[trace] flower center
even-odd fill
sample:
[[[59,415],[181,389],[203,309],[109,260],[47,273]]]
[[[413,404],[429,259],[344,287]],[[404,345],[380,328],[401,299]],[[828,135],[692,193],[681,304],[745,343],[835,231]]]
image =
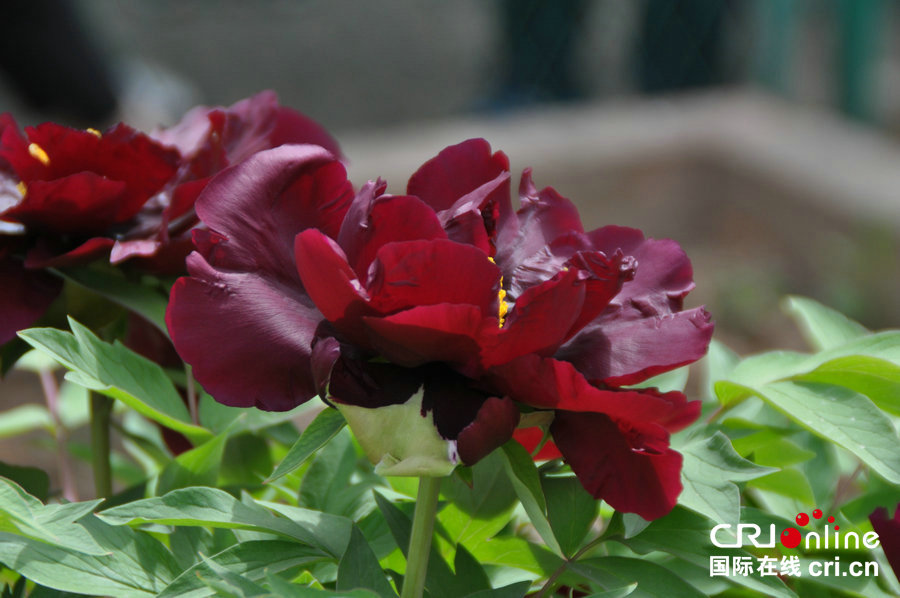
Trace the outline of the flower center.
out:
[[[31,143],[28,147],[28,151],[31,156],[42,163],[44,166],[48,166],[50,162],[50,158],[44,149],[40,147],[37,143]]]
[[[507,293],[503,288],[503,278],[501,274],[500,281],[500,288],[498,292],[498,325],[501,329],[505,322],[506,317],[509,310],[509,303],[505,299]],[[491,257],[488,258],[490,262],[496,264],[495,260]]]
[[[99,139],[100,138],[102,138],[102,135],[100,131],[96,129],[92,128],[87,128],[85,131],[95,136]]]

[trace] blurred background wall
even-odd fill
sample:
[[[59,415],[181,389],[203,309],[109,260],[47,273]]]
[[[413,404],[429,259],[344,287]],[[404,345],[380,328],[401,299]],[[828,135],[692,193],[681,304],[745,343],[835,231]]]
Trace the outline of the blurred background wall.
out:
[[[51,119],[83,126],[123,120],[145,129],[170,124],[194,103],[228,104],[266,88],[277,90],[283,103],[305,112],[332,129],[345,146],[354,180],[383,175],[399,191],[416,166],[448,144],[481,135],[511,156],[515,169],[533,165],[538,185],[552,185],[578,204],[589,227],[612,223],[641,227],[651,236],[676,238],[694,259],[698,288],[693,301],[708,303],[719,324],[720,337],[743,350],[795,343],[776,307],[784,293],[806,293],[876,327],[900,325],[900,270],[898,250],[900,150],[894,140],[900,128],[900,3],[887,0],[487,0],[361,2],[352,0],[12,0],[6,4],[7,22],[16,23],[0,54],[17,57],[0,82],[0,111],[12,111],[23,123]]]

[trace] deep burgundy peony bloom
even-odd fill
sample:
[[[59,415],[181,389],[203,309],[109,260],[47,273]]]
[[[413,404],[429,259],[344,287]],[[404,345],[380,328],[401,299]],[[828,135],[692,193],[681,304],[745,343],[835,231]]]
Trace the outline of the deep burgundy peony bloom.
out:
[[[653,520],[671,510],[680,491],[681,456],[668,447],[669,434],[696,419],[700,407],[680,393],[618,388],[699,359],[705,353],[713,328],[704,309],[682,310],[682,299],[693,286],[690,262],[675,242],[648,240],[637,230],[610,226],[585,233],[574,205],[549,188],[537,191],[527,170],[519,187],[521,209],[512,211],[507,157],[479,139],[444,149],[411,177],[405,196],[386,195],[384,182],[369,182],[354,195],[341,164],[322,148],[290,145],[262,152],[214,177],[197,201],[197,213],[210,230],[194,234],[198,250],[187,259],[190,275],[174,286],[166,321],[176,347],[207,391],[227,405],[286,410],[319,394],[342,411],[371,459],[387,475],[447,474],[458,462],[471,465],[511,438],[523,411],[546,411],[554,444],[590,493],[618,508]]]
[[[869,517],[874,530],[879,535],[879,541],[890,564],[896,576],[900,579],[900,505],[898,505],[892,519],[887,509],[883,508],[876,509]]]
[[[107,259],[114,265],[129,260],[129,267],[156,273],[178,275],[185,273],[184,259],[193,249],[190,230],[199,224],[192,204],[213,175],[261,150],[287,143],[317,143],[339,154],[338,145],[321,126],[295,111],[279,105],[274,92],[264,92],[228,107],[198,107],[186,114],[181,123],[148,136],[121,124],[104,132],[72,129],[52,123],[26,128],[24,136],[10,115],[0,115],[0,290],[0,346],[41,316],[62,288],[60,283],[41,269],[72,266]]]

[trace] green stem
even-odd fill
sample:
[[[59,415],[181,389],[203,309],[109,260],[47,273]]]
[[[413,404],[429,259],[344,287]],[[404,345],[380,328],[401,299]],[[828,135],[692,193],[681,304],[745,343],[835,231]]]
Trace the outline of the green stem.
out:
[[[409,547],[407,553],[407,566],[401,594],[401,598],[422,598],[428,561],[432,542],[435,516],[437,508],[440,488],[441,478],[424,476],[420,477]]]
[[[95,490],[98,498],[105,498],[112,495],[112,482],[110,458],[111,454],[110,445],[110,426],[113,401],[103,395],[93,392],[90,393],[91,419],[91,450]]]

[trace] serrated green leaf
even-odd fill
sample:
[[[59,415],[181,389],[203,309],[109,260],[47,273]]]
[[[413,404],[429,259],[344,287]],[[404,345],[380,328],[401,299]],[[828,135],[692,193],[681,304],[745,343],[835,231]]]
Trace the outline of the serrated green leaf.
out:
[[[690,443],[680,449],[684,458],[682,470],[683,491],[679,498],[679,503],[718,522],[736,525],[740,518],[740,494],[734,482],[751,480],[774,472],[774,468],[760,466],[743,458],[733,449],[730,439],[721,432],[716,432],[713,436]]]
[[[348,544],[353,521],[348,518],[328,513],[268,501],[254,500],[253,504],[267,508],[281,515],[312,532],[328,553],[337,557],[345,551]]]
[[[130,598],[149,598],[154,596],[173,580],[178,571],[177,563],[165,547],[150,535],[127,528],[112,527],[103,523],[94,517],[88,516],[79,521],[96,544],[105,548],[107,553],[103,555],[91,555],[23,537],[0,533],[0,560],[8,567],[38,584],[67,592],[83,593],[87,587],[93,594]]]
[[[668,515],[651,523],[640,535],[629,539],[619,539],[618,541],[640,554],[648,554],[659,551],[672,555],[696,566],[708,569],[710,555],[737,556],[751,556],[748,552],[739,549],[714,547],[710,540],[710,530],[717,523],[677,505]],[[782,598],[797,598],[796,594],[789,589],[782,581],[774,577],[735,576],[728,578],[729,583],[736,584],[767,596]],[[741,520],[747,521],[746,514]]]
[[[798,470],[791,468],[787,468],[748,482],[748,486],[771,492],[794,499],[810,506],[814,506],[816,501],[810,484],[806,477]]]
[[[453,598],[465,594],[465,582],[462,587],[458,587],[459,581],[432,543],[426,572],[425,587],[433,598]],[[408,552],[413,521],[389,500],[375,491],[374,496],[379,510],[384,517],[397,545],[405,557]]]
[[[547,513],[547,505],[538,471],[530,454],[516,440],[511,440],[501,447],[506,460],[507,472],[515,490],[533,526],[549,548],[558,554],[563,555],[563,551],[552,530]]]
[[[127,280],[119,270],[111,268],[100,269],[96,267],[64,268],[56,271],[63,278],[107,298],[117,304],[142,316],[151,323],[168,338],[168,332],[165,322],[165,314],[168,300],[161,290]]]
[[[495,451],[471,467],[471,486],[455,475],[444,480],[441,491],[443,496],[451,502],[438,513],[438,520],[446,531],[452,543],[463,543],[471,547],[492,537],[510,522],[516,503],[516,494],[508,476],[504,474],[505,460],[499,451]]]
[[[237,598],[253,598],[257,596],[270,596],[270,592],[265,588],[251,581],[240,574],[218,564],[213,560],[207,560],[209,572],[198,571],[195,573],[198,579],[214,591],[216,595]]]
[[[67,379],[120,401],[147,417],[187,436],[194,441],[202,442],[213,436],[209,431],[191,423],[187,408],[170,380],[159,365],[135,353],[119,343],[111,345],[100,340],[88,329],[70,318],[69,323],[73,332],[69,333],[53,328],[36,328],[20,331],[19,336],[36,348],[46,352],[70,370]]]
[[[842,314],[811,299],[797,296],[789,296],[785,301],[785,309],[796,321],[808,343],[817,350],[831,349],[845,344],[868,333],[866,328]]]
[[[257,504],[245,504],[223,491],[214,488],[192,487],[172,491],[164,496],[136,501],[103,511],[97,516],[113,525],[136,525],[144,523],[158,523],[166,525],[176,525],[218,527],[274,533],[329,552],[335,541],[331,538],[322,538],[316,524],[322,521],[322,517],[311,517],[302,525],[285,517],[277,515]],[[325,525],[325,532],[333,531]]]
[[[890,420],[865,396],[848,389],[831,385],[797,382],[775,382],[753,390],[755,394],[812,432],[848,450],[886,479],[894,483],[900,483],[900,442]]]
[[[203,598],[214,595],[214,591],[205,585],[198,575],[209,576],[215,573],[213,565],[224,568],[236,575],[240,575],[251,581],[265,580],[267,574],[271,574],[302,565],[307,565],[323,560],[326,556],[316,549],[293,542],[278,540],[251,540],[234,545],[196,564],[179,575],[156,598]]]
[[[554,534],[564,554],[570,556],[577,552],[582,542],[590,530],[597,513],[599,502],[586,491],[575,476],[566,477],[546,477],[541,480],[543,491],[547,501],[548,518]]]
[[[77,552],[94,555],[102,555],[108,553],[107,549],[96,544],[86,530],[75,522],[91,512],[103,500],[98,500],[76,503],[43,505],[39,500],[14,483],[4,478],[0,478],[0,530]]]
[[[269,483],[296,470],[314,453],[328,442],[345,426],[346,422],[340,412],[336,409],[326,408],[314,419],[304,431],[297,442],[293,445],[285,457],[265,482]]]
[[[354,525],[351,531],[350,539],[347,549],[339,562],[336,585],[337,591],[345,591],[357,589],[371,589],[382,598],[396,598],[397,594],[393,589],[381,569],[377,559],[358,527]]]
[[[371,590],[359,589],[348,591],[337,592],[311,587],[303,586],[296,583],[292,583],[273,575],[269,575],[267,579],[273,594],[279,598],[379,598],[379,595]]]
[[[900,415],[900,366],[884,359],[863,355],[851,355],[834,359],[823,363],[811,372],[799,375],[796,379],[802,381],[823,383],[846,387],[867,396],[881,409],[895,415]]]
[[[29,494],[42,501],[46,501],[48,495],[50,483],[49,475],[44,471],[36,467],[32,467],[13,465],[0,461],[0,477],[6,478],[14,482]]]
[[[770,428],[767,428],[740,438],[731,439],[734,448],[741,456],[746,457],[753,455],[753,461],[760,465],[781,468],[807,461],[815,457],[816,453],[801,447],[783,436],[777,431]]]
[[[228,436],[223,433],[194,448],[183,453],[167,464],[160,473],[156,485],[156,494],[164,494],[176,489],[191,486],[211,486],[216,484],[226,441]]]
[[[608,590],[620,590],[622,586],[637,581],[638,587],[629,595],[638,598],[670,598],[675,595],[681,598],[705,598],[703,594],[662,566],[646,560],[622,557],[604,557],[582,560],[568,565],[572,571]]]

